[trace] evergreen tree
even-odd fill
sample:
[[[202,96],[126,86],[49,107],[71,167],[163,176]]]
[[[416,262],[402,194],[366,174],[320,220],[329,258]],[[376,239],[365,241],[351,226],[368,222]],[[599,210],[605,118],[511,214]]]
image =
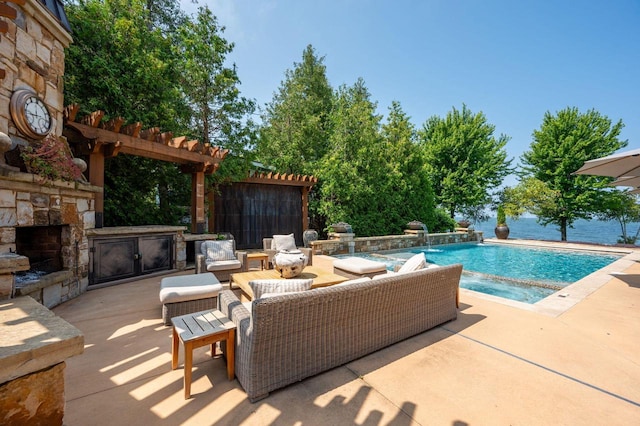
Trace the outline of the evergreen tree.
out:
[[[429,229],[434,231],[442,226],[434,215],[435,203],[433,189],[426,170],[422,151],[416,143],[417,133],[408,116],[403,111],[399,102],[394,101],[390,107],[387,121],[381,128],[382,143],[380,153],[379,166],[382,173],[379,177],[380,186],[386,195],[388,217],[387,219],[388,233],[401,233],[410,220],[419,220],[426,224]]]
[[[257,155],[263,163],[282,173],[311,174],[317,162],[327,153],[331,129],[330,115],[332,108],[333,91],[327,79],[323,57],[318,57],[313,47],[309,44],[303,52],[302,62],[294,64],[294,69],[286,71],[285,77],[273,99],[267,106],[262,118],[264,123],[261,129]]]

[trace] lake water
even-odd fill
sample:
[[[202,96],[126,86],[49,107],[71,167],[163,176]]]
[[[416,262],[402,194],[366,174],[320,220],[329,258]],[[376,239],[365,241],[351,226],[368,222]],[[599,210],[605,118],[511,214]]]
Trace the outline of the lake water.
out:
[[[621,229],[618,222],[607,222],[595,220],[577,220],[572,228],[567,228],[567,240],[571,242],[582,242],[612,245],[616,243],[621,234]],[[521,218],[517,220],[508,219],[507,224],[510,230],[509,238],[560,241],[561,235],[559,229],[553,225],[543,226],[538,223],[536,218]],[[494,238],[495,217],[486,222],[474,224],[475,229],[483,231],[485,238]],[[634,223],[627,226],[627,231],[628,235],[635,235],[640,224]]]

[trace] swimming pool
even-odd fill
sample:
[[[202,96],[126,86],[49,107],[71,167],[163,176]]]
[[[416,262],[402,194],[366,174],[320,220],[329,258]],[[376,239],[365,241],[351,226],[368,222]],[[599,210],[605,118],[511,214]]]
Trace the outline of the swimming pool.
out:
[[[532,304],[541,300],[568,285],[579,280],[619,259],[621,255],[546,249],[498,244],[451,244],[429,249],[423,247],[384,253],[370,253],[357,255],[377,261],[384,262],[389,270],[393,270],[395,265],[401,264],[416,253],[424,252],[428,262],[443,265],[462,263],[465,270],[459,286],[464,288],[509,299]]]

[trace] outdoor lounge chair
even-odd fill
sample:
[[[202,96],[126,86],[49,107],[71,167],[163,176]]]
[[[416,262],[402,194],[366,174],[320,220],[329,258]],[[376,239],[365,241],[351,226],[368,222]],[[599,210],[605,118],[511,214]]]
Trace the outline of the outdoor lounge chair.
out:
[[[208,272],[212,272],[219,281],[228,281],[231,273],[246,272],[248,269],[247,252],[243,251],[236,251],[235,240],[230,239],[228,240],[217,240],[195,241],[196,252],[195,261],[197,274]]]

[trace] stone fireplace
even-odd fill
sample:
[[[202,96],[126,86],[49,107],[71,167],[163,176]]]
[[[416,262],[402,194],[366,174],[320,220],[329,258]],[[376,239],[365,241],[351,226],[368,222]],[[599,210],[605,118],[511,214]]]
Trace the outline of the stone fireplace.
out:
[[[62,236],[63,230],[68,233],[68,226],[64,225],[48,226],[16,227],[16,253],[28,257],[30,264],[30,268],[29,272],[37,274],[45,274],[57,272],[63,269],[62,248]],[[68,254],[71,250],[65,250]]]
[[[3,170],[0,174],[0,256],[20,256],[28,259],[28,270],[41,272],[44,276],[23,278],[25,270],[24,262],[18,263],[15,271],[0,271],[0,299],[28,295],[50,308],[79,295],[87,290],[89,267],[89,251],[87,230],[95,228],[95,195],[101,188],[76,182],[49,181],[43,182],[39,175]]]

